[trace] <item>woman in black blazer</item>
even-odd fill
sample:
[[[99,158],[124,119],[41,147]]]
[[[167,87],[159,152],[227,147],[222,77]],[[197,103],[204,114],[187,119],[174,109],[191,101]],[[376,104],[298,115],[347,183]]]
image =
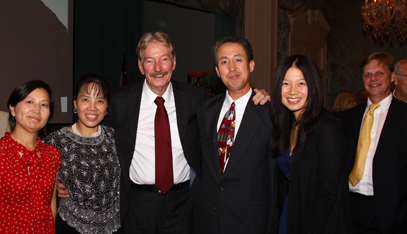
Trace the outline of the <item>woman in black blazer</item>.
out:
[[[282,60],[277,69],[272,91],[271,116],[273,123],[273,163],[272,172],[275,178],[270,190],[273,202],[273,208],[271,213],[272,223],[271,232],[282,234],[323,233],[337,234],[351,233],[351,223],[348,201],[348,187],[343,155],[345,142],[341,127],[337,119],[323,108],[324,102],[324,96],[321,79],[317,67],[310,58],[302,55],[294,55]]]

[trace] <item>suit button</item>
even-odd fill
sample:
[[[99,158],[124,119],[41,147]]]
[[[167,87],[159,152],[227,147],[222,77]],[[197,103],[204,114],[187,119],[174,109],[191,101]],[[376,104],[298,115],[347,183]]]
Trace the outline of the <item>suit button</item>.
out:
[[[127,206],[129,206],[129,203],[126,203]]]
[[[214,207],[213,210],[216,211],[217,211],[217,207]]]
[[[223,186],[221,186],[219,187],[220,191],[223,191],[224,187],[223,189]]]

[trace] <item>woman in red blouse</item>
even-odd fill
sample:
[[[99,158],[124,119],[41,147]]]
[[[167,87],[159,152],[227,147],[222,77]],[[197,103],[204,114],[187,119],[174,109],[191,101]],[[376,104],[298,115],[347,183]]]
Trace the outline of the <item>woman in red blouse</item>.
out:
[[[15,88],[10,96],[7,104],[13,129],[12,133],[7,133],[4,137],[0,139],[0,233],[55,233],[54,228],[54,218],[56,214],[56,198],[55,181],[61,162],[60,152],[54,147],[43,143],[38,136],[38,131],[42,129],[53,115],[54,107],[54,101],[52,92],[48,85],[42,81],[38,80],[32,80],[21,84]]]

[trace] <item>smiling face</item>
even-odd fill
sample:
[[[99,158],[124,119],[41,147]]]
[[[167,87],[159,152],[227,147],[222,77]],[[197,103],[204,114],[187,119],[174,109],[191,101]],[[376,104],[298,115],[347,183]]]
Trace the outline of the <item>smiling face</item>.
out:
[[[305,111],[307,105],[308,93],[308,87],[304,76],[301,70],[295,67],[292,67],[287,70],[282,83],[281,96],[282,104],[286,107],[293,112],[296,119]]]
[[[166,90],[171,79],[172,72],[175,68],[176,64],[176,58],[172,56],[168,48],[163,44],[157,41],[151,41],[143,52],[143,57],[141,61],[139,58],[138,62],[139,68],[142,74],[145,75],[147,85],[154,93],[158,95],[162,95]]]
[[[18,131],[22,130],[30,132],[37,132],[45,126],[48,120],[50,113],[49,103],[50,103],[48,92],[44,89],[40,88],[37,88],[30,93],[26,98],[21,101],[15,106],[9,106],[10,111],[11,115],[15,117],[16,123],[14,130]]]
[[[78,117],[77,128],[80,133],[85,136],[91,135],[97,131],[98,126],[103,119],[105,115],[108,104],[106,99],[103,95],[103,93],[97,85],[92,83],[92,84],[87,85],[86,90],[82,87],[76,100],[74,100],[74,105],[77,110]]]
[[[363,71],[363,80],[365,89],[369,95],[369,100],[373,103],[378,103],[385,98],[391,93],[391,83],[394,79],[390,71],[384,63],[381,63],[377,60],[373,60],[364,66]]]
[[[253,60],[249,61],[243,46],[237,43],[225,43],[218,48],[217,55],[217,62],[216,71],[218,75],[222,80],[228,90],[229,95],[235,100],[246,94],[250,89],[250,73],[254,70],[255,64]]]

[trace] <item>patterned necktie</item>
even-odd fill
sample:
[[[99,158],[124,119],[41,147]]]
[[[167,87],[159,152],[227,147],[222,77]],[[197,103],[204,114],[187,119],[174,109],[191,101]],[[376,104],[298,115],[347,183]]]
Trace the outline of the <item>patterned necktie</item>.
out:
[[[374,112],[381,104],[371,104],[367,113],[365,116],[360,132],[359,137],[358,144],[355,161],[354,166],[349,176],[349,179],[353,186],[354,186],[362,179],[365,165],[367,156],[368,150],[370,146],[371,138],[371,132],[374,120]]]
[[[172,151],[170,129],[168,115],[166,110],[163,104],[165,100],[161,97],[157,97],[155,101],[157,108],[155,119],[155,127],[154,125],[155,133],[155,183],[158,189],[164,194],[165,194],[170,190],[173,185],[173,174],[172,155]]]
[[[223,119],[220,127],[218,133],[218,148],[220,164],[221,170],[222,168],[221,174],[223,175],[224,170],[230,156],[230,155],[234,141],[235,121],[235,105],[233,101],[230,108],[226,113]]]

